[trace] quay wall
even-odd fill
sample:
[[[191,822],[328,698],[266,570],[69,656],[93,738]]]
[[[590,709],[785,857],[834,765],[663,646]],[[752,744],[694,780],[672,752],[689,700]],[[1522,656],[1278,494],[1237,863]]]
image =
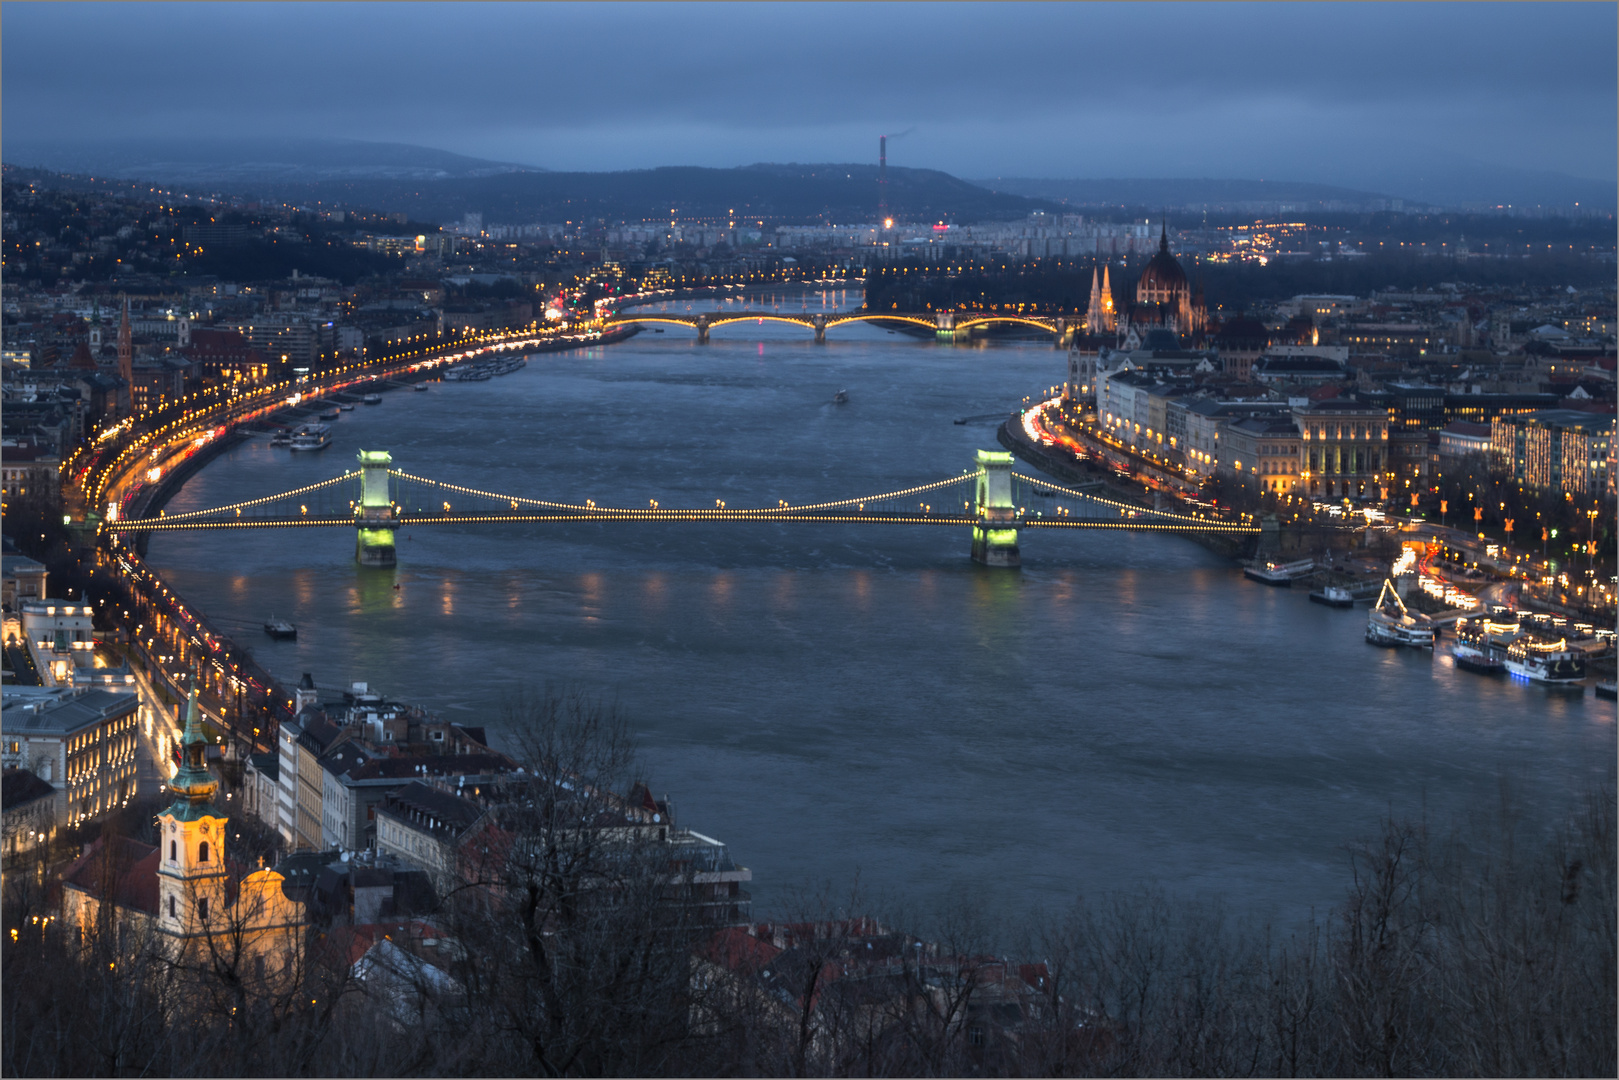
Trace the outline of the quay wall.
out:
[[[1071,483],[1091,483],[1101,481],[1107,494],[1123,502],[1149,510],[1154,508],[1135,487],[1118,484],[1113,471],[1093,462],[1074,458],[1029,440],[1014,416],[1002,424],[997,433],[998,441],[1021,460],[1057,479]],[[1261,539],[1251,534],[1185,533],[1187,538],[1222,556],[1236,560],[1252,559]]]
[[[174,590],[164,593],[138,580],[124,577],[114,565],[119,558],[143,571],[149,533],[140,533],[128,545],[111,546],[103,543],[98,559],[109,583],[123,594],[130,609],[144,607],[188,628],[188,642],[213,641],[212,657],[221,660],[258,689],[238,697],[235,711],[218,687],[203,689],[219,700],[211,703],[227,721],[234,720],[233,740],[260,750],[275,746],[271,733],[279,721],[289,716],[287,690],[250,654],[195,607],[188,607]],[[156,514],[181,490],[187,481],[221,454],[251,437],[250,430],[261,426],[263,417],[256,413],[227,419],[228,431],[184,458],[149,488],[139,493],[127,509],[131,518]],[[173,697],[184,698],[185,688],[175,673],[166,670],[138,643],[131,641],[131,649],[144,659],[151,678]],[[640,327],[622,327],[606,334],[589,345],[618,343],[636,335]],[[576,341],[548,343],[523,351],[527,354],[589,347]],[[395,376],[380,384],[378,389],[393,389],[421,379]],[[243,713],[244,706],[257,711],[263,719],[255,725]],[[103,527],[103,540],[117,529],[115,524]],[[385,369],[393,362],[390,358],[376,365]],[[229,415],[235,410],[229,405],[220,411]]]
[[[1364,529],[1313,524],[1303,525],[1285,524],[1258,536],[1188,533],[1186,537],[1217,553],[1238,560],[1252,559],[1263,545],[1267,554],[1298,557],[1335,552],[1351,552],[1365,549],[1373,534]],[[1102,481],[1110,496],[1145,509],[1153,508],[1138,489],[1119,483],[1113,470],[1028,440],[1015,414],[998,430],[998,439],[1004,447],[1029,464],[1059,479],[1077,483]]]

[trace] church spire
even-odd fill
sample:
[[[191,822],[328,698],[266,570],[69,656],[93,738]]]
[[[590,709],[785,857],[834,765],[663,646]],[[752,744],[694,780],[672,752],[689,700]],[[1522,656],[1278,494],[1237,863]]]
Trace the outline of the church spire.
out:
[[[1167,216],[1161,216],[1161,225],[1160,254],[1168,254],[1167,233]]]
[[[205,810],[218,789],[218,783],[207,770],[205,758],[206,744],[199,713],[196,677],[193,672],[188,698],[185,727],[182,739],[182,764],[169,786],[176,796],[174,808],[177,812],[184,803],[194,810]]]

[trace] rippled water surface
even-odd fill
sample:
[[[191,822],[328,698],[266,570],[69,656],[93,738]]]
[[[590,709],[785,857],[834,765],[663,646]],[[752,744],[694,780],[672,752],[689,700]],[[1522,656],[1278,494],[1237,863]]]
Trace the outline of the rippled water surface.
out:
[[[1324,609],[1297,593],[1246,583],[1234,567],[1187,540],[1145,535],[1025,533],[1022,571],[990,571],[971,565],[964,531],[896,526],[604,524],[420,527],[400,533],[397,570],[359,569],[347,531],[156,535],[150,559],[287,681],[308,670],[325,686],[361,680],[464,721],[493,723],[501,696],[524,684],[573,680],[619,700],[641,733],[654,789],[672,795],[680,822],[725,840],[753,873],[763,914],[795,887],[822,881],[906,894],[925,905],[961,889],[1016,912],[1147,878],[1287,917],[1337,901],[1345,879],[1341,846],[1390,810],[1439,816],[1489,802],[1504,776],[1531,814],[1547,815],[1615,772],[1614,706],[1460,672],[1446,659],[1364,645],[1364,613]],[[343,414],[328,451],[296,456],[256,438],[208,466],[170,505],[171,513],[289,489],[350,469],[357,449],[387,448],[407,472],[518,495],[623,506],[768,506],[884,491],[961,472],[977,448],[997,448],[992,421],[955,426],[953,418],[1001,412],[1062,378],[1062,355],[1044,344],[949,348],[858,326],[835,329],[823,347],[791,327],[750,324],[717,329],[706,347],[678,328],[611,347],[536,357],[524,371],[480,384],[438,385]],[[297,642],[271,642],[255,629],[272,611],[300,625]]]

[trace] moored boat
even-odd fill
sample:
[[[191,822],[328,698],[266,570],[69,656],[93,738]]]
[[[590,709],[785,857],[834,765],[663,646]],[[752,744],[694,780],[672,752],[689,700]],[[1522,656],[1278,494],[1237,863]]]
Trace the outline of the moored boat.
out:
[[[1526,638],[1515,642],[1507,649],[1504,662],[1508,673],[1518,678],[1550,685],[1579,685],[1586,675],[1585,655],[1581,650],[1568,648],[1566,641],[1544,642]]]
[[[380,404],[382,400],[381,395],[376,393],[370,393],[363,396],[363,403],[370,405]]]
[[[1612,681],[1596,682],[1593,689],[1597,697],[1609,700],[1619,700],[1619,683]]]
[[[333,420],[339,418],[341,411],[339,406],[335,405],[327,409],[321,411],[318,415],[321,420]]]
[[[1308,597],[1310,601],[1330,606],[1343,608],[1352,607],[1355,601],[1353,595],[1348,589],[1338,586],[1328,586],[1320,590],[1311,592]]]
[[[295,451],[317,450],[325,448],[330,442],[330,428],[324,424],[306,424],[294,431],[291,437],[290,448]]]
[[[1314,566],[1314,559],[1304,559],[1286,563],[1277,563],[1271,560],[1257,559],[1252,563],[1244,567],[1244,575],[1250,579],[1273,586],[1290,587],[1293,578],[1309,572]]]
[[[1521,630],[1515,620],[1509,621],[1497,615],[1463,619],[1456,622],[1454,639],[1451,644],[1451,652],[1457,667],[1483,674],[1498,674],[1504,672],[1506,653],[1511,644],[1521,638]]]
[[[287,429],[280,429],[273,433],[270,440],[270,445],[275,446],[290,446],[292,439],[292,432]]]
[[[1435,628],[1431,619],[1422,613],[1411,613],[1389,581],[1385,580],[1382,590],[1369,612],[1366,639],[1371,644],[1387,647],[1403,646],[1427,649],[1433,649]]]

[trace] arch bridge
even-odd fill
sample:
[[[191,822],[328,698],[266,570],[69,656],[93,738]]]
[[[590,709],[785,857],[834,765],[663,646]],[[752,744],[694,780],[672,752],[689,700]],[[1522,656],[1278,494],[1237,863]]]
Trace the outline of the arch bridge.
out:
[[[770,522],[788,524],[905,525],[971,529],[973,559],[987,566],[1019,566],[1018,532],[1027,529],[1079,529],[1147,532],[1257,534],[1258,527],[1200,516],[1134,506],[1100,495],[1100,484],[1071,488],[1014,472],[1010,452],[979,450],[971,467],[958,474],[881,493],[839,499],[799,502],[782,499],[773,507],[731,507],[721,498],[711,507],[665,507],[656,499],[644,507],[608,506],[589,500],[568,502],[487,491],[396,470],[388,451],[360,451],[357,469],[312,485],[214,508],[107,522],[101,527],[110,533],[142,535],[165,531],[288,528],[349,528],[356,532],[356,560],[365,565],[387,566],[396,563],[394,532],[402,526],[593,522],[642,525],[684,523],[743,524]]]
[[[774,311],[720,311],[684,315],[661,313],[642,315],[619,314],[606,317],[603,325],[611,327],[639,324],[655,324],[679,326],[696,330],[699,344],[707,344],[711,330],[730,324],[767,321],[803,327],[812,331],[816,344],[825,344],[826,330],[853,323],[902,323],[933,331],[939,340],[952,341],[958,333],[969,333],[973,328],[995,324],[1023,325],[1052,333],[1055,347],[1064,348],[1071,342],[1074,333],[1083,328],[1083,320],[1056,316],[990,313],[926,312],[863,312],[784,314]]]

